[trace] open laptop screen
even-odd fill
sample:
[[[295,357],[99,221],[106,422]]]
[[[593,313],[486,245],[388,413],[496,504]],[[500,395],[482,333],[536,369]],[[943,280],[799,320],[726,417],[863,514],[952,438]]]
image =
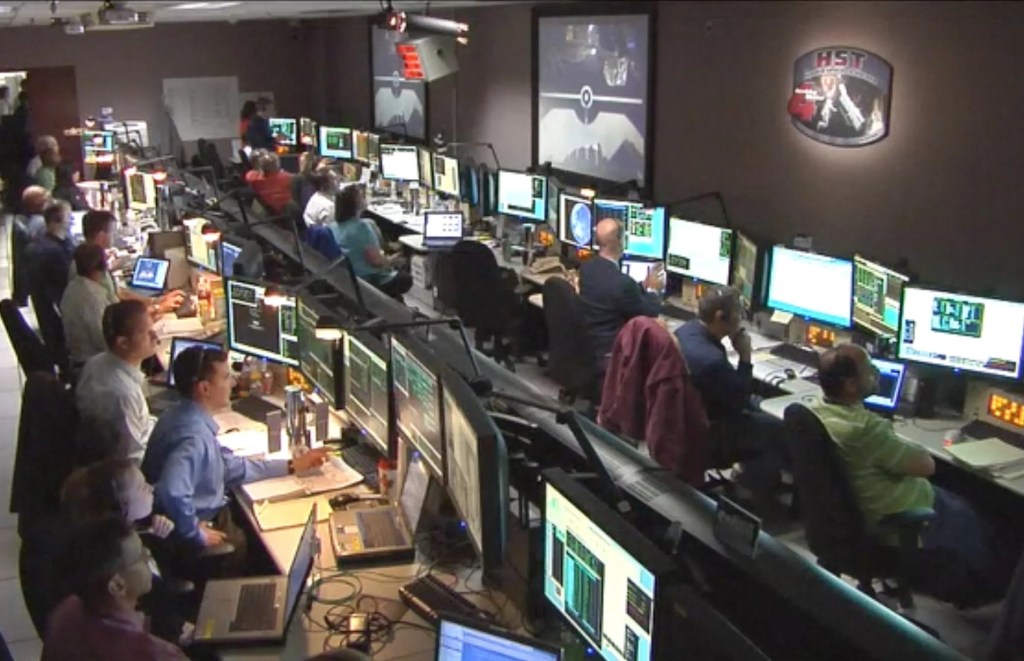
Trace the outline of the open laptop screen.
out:
[[[905,364],[873,357],[872,361],[879,372],[879,388],[878,393],[863,400],[866,407],[889,411],[894,410],[898,404],[905,372]]]
[[[169,260],[150,257],[139,257],[136,263],[131,282],[131,286],[136,288],[153,291],[164,291],[169,271],[170,264]]]
[[[418,453],[414,453],[408,465],[399,500],[399,505],[408,525],[410,533],[415,535],[424,503],[426,499],[429,482],[429,474],[422,458]]]
[[[297,609],[297,605],[305,583],[312,567],[317,549],[316,539],[317,509],[315,503],[305,526],[288,574],[288,588],[286,606],[287,619],[284,626],[286,631]]]

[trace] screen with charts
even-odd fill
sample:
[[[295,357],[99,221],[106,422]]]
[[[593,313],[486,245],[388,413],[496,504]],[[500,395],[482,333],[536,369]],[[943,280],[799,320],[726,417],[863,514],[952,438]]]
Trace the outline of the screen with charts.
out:
[[[436,661],[561,661],[561,655],[557,648],[524,638],[494,631],[482,623],[455,622],[442,616],[439,622]]]
[[[298,339],[296,333],[296,302],[293,296],[268,296],[268,289],[264,285],[229,279],[225,281],[228,322],[228,343],[231,350],[267,359],[294,367],[298,365]]]
[[[152,174],[143,172],[133,172],[127,176],[128,205],[131,209],[144,211],[145,210],[155,208],[157,203],[155,180]]]
[[[337,408],[343,403],[337,401],[336,396],[334,341],[317,339],[315,332],[317,323],[321,315],[314,305],[305,300],[306,295],[300,295],[297,302],[296,312],[297,316],[297,336],[300,370],[307,380],[319,390],[332,407]]]
[[[477,437],[462,411],[450,393],[446,391],[444,395],[446,473],[448,480],[448,489],[467,527],[467,531],[477,548],[482,548],[484,543],[481,502],[480,461]]]
[[[859,255],[854,256],[854,265],[853,320],[858,325],[880,336],[895,337],[898,331],[903,287],[909,281],[909,277],[865,259]]]
[[[650,661],[652,653],[652,640],[654,628],[655,576],[564,495],[550,483],[546,483],[544,519],[544,592],[546,599],[574,625],[601,656],[609,661]]]
[[[419,182],[422,187],[430,189],[434,188],[433,163],[433,156],[431,151],[422,147],[418,147],[419,171]]]
[[[820,254],[806,252],[775,245],[772,250],[768,284],[767,304],[770,308],[847,329],[851,324],[853,266],[851,261]]]
[[[353,158],[352,130],[348,128],[338,127],[319,126],[319,152],[321,156],[345,160]]]
[[[229,277],[234,275],[234,266],[235,262],[240,256],[243,250],[242,246],[233,243],[226,239],[222,238],[220,242],[221,264],[221,272],[223,276]]]
[[[405,145],[382,143],[380,147],[380,153],[381,175],[388,180],[412,182],[420,180],[419,167],[418,147],[411,145]]]
[[[592,245],[594,227],[593,216],[594,211],[590,200],[584,197],[563,192],[559,194],[558,219],[558,235],[559,241],[585,249],[591,249]]]
[[[541,16],[537,18],[536,51],[537,163],[550,162],[555,168],[618,183],[635,179],[642,188],[645,184],[649,62],[649,16],[645,14],[583,16]]]
[[[213,272],[218,272],[217,255],[217,241],[208,241],[203,232],[203,228],[208,221],[196,218],[185,221],[187,261]]]
[[[440,193],[456,197],[461,197],[461,184],[459,163],[457,159],[443,155],[435,154],[433,158],[433,189]]]
[[[386,456],[389,451],[388,424],[389,418],[389,399],[388,366],[385,359],[351,334],[346,334],[344,339],[345,345],[344,357],[345,367],[345,410],[365,432],[374,445]]]
[[[745,309],[749,311],[753,305],[754,292],[756,277],[758,253],[758,246],[741,232],[735,231],[735,245],[732,263],[731,285],[739,291]]]
[[[665,207],[654,207],[630,206],[627,210],[627,214],[625,226],[625,243],[624,247],[626,254],[657,260],[663,259],[665,252]]]
[[[727,285],[729,280],[732,251],[732,230],[704,224],[672,216],[669,222],[669,243],[666,258],[666,269],[670,272],[714,284]]]
[[[297,145],[297,120],[290,118],[269,118],[270,131],[276,143],[287,145]]]
[[[444,484],[443,448],[441,431],[440,390],[438,376],[426,368],[396,337],[391,338],[392,373],[394,388],[397,427],[421,454],[436,477]]]
[[[498,170],[498,190],[497,209],[498,213],[538,222],[545,222],[547,215],[547,179],[543,176],[506,170]]]
[[[427,103],[426,83],[422,80],[405,78],[403,62],[396,49],[397,44],[406,39],[404,34],[372,26],[371,45],[372,52],[373,100],[374,126],[378,128],[390,127],[395,130],[403,129],[409,138],[424,140],[427,134],[426,107]]]
[[[435,211],[425,211],[424,216],[424,244],[428,246],[455,245],[463,238],[463,212]]]
[[[902,320],[898,340],[898,358],[993,376],[1016,379],[1021,376],[1022,345],[1024,345],[1024,303],[972,296],[922,288],[908,285],[903,290]]]
[[[139,257],[136,262],[131,282],[132,287],[153,291],[162,291],[165,287],[170,265],[169,260],[149,257]]]

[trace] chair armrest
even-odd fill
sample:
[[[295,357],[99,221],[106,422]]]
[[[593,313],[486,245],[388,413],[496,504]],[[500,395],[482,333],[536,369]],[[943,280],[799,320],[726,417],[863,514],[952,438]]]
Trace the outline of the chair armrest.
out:
[[[934,510],[929,508],[916,508],[888,515],[879,521],[879,527],[883,529],[897,530],[912,527],[923,527],[927,525],[935,518],[936,514]]]

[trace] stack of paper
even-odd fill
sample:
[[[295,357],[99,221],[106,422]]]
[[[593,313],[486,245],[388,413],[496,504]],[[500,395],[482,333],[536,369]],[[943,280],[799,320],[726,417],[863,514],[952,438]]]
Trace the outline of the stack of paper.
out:
[[[957,460],[972,468],[986,472],[996,477],[1002,477],[1013,480],[1024,468],[1024,451],[997,438],[988,439],[958,443],[947,448],[948,452]]]
[[[263,480],[246,484],[242,488],[250,500],[255,505],[262,502],[275,502],[343,489],[363,481],[362,474],[354,470],[338,457],[332,456],[321,467],[293,475]]]

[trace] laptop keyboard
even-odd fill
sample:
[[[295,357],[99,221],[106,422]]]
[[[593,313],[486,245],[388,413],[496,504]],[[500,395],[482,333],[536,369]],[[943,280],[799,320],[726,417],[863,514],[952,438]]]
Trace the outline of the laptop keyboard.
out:
[[[365,547],[371,549],[403,546],[407,543],[405,538],[395,521],[394,511],[390,508],[377,508],[364,511],[359,511],[356,516],[358,525]]]
[[[276,615],[275,600],[277,584],[273,583],[244,584],[239,591],[239,599],[234,618],[230,626],[230,632],[246,632],[267,631],[273,629],[276,624]]]

